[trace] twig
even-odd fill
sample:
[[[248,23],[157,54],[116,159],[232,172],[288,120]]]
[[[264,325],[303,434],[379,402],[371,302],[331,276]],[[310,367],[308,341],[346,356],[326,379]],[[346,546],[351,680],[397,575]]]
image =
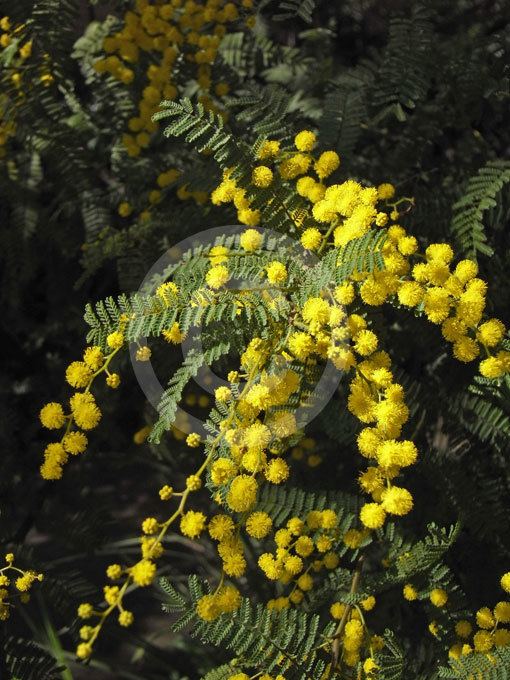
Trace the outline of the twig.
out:
[[[352,607],[353,606],[347,603],[345,610],[334,634],[332,638],[333,639],[332,654],[332,663],[331,668],[333,669],[337,667],[340,655],[340,641]],[[357,592],[360,583],[363,560],[363,556],[361,556],[358,561],[356,569],[353,576],[349,593],[351,595]]]

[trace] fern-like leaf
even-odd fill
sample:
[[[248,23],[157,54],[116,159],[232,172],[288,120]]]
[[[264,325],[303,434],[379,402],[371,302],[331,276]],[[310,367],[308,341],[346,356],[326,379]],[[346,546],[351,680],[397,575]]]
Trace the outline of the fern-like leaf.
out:
[[[58,666],[52,656],[41,647],[33,641],[24,639],[17,637],[10,636],[6,638],[1,647],[2,661],[8,672],[10,673],[9,678],[13,680],[59,680],[64,669]]]
[[[230,343],[219,343],[210,349],[203,352],[196,350],[191,350],[187,355],[182,365],[170,379],[168,387],[163,394],[158,406],[159,418],[152,430],[149,440],[154,443],[159,443],[163,433],[170,428],[174,421],[178,403],[181,399],[184,388],[191,378],[197,375],[201,367],[205,365],[210,365],[219,358],[228,353],[230,347]]]
[[[270,673],[277,668],[282,669],[288,677],[310,680],[317,677],[318,669],[325,669],[325,660],[321,658],[321,653],[317,646],[317,641],[332,633],[335,623],[328,623],[325,628],[320,628],[319,617],[295,609],[271,610],[260,604],[255,604],[243,597],[240,607],[233,613],[221,616],[213,622],[208,622],[201,619],[195,614],[196,603],[209,588],[193,575],[189,581],[189,602],[181,608],[182,617],[173,628],[181,629],[183,620],[192,625],[191,634],[205,642],[231,650],[242,664],[251,667],[256,667]]]
[[[489,162],[479,170],[477,174],[469,180],[465,193],[453,206],[453,216],[451,224],[451,230],[464,256],[475,259],[479,253],[490,256],[494,252],[487,242],[487,237],[484,226],[484,218],[486,213],[497,206],[496,198],[506,185],[510,184],[510,161],[496,160]]]
[[[427,92],[433,70],[430,67],[431,49],[433,33],[428,10],[419,5],[414,7],[411,18],[397,17],[390,20],[389,40],[385,50],[378,78],[378,85],[373,94],[373,106],[380,109],[375,118],[375,123],[392,113],[401,121],[406,119],[409,111],[413,110],[418,102],[424,98]]]
[[[312,24],[312,15],[316,5],[316,0],[281,0],[279,3],[278,12],[273,18],[278,21],[287,21],[290,19],[294,19],[296,16],[302,19],[305,23]]]
[[[472,678],[478,680],[510,680],[510,649],[503,647],[499,647],[487,654],[474,652],[468,655],[463,655],[456,659],[450,658],[450,667],[441,667],[439,670],[439,677],[460,680],[469,680]]]

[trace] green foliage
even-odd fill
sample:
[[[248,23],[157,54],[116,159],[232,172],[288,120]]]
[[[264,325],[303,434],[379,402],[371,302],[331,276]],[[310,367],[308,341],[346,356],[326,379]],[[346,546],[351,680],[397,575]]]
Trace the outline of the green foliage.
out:
[[[384,264],[382,256],[381,249],[386,239],[386,234],[385,230],[372,230],[360,238],[354,239],[345,246],[339,249],[337,260],[337,270],[334,279],[338,282],[345,280],[354,272],[367,271],[372,272],[384,269]]]
[[[269,673],[278,668],[283,668],[289,678],[312,678],[320,676],[326,668],[326,660],[322,659],[318,649],[313,649],[321,637],[331,632],[332,624],[321,630],[319,626],[319,617],[292,609],[277,611],[269,610],[261,605],[254,605],[250,599],[244,598],[239,609],[231,615],[221,617],[215,622],[208,622],[198,619],[194,609],[198,600],[207,592],[196,576],[189,579],[189,590],[188,601],[182,602],[172,585],[165,579],[161,579],[161,585],[170,598],[169,612],[178,612],[179,601],[182,615],[174,625],[174,631],[191,624],[191,634],[205,642],[230,649],[241,661],[242,665],[257,666]]]
[[[287,134],[290,116],[289,111],[291,103],[287,96],[284,88],[277,84],[270,83],[267,87],[252,86],[248,92],[239,97],[229,99],[229,105],[236,114],[236,122],[259,136],[279,138]]]
[[[379,673],[382,680],[398,680],[405,677],[405,657],[397,641],[395,634],[391,630],[386,630],[384,635],[385,645],[385,651],[377,653],[375,657],[380,669]]]
[[[170,117],[173,121],[163,130],[166,136],[181,137],[199,152],[208,151],[224,171],[232,167],[236,169],[233,175],[239,187],[244,188],[252,194],[251,177],[252,162],[254,159],[254,152],[259,146],[264,136],[274,130],[275,119],[274,117],[275,103],[269,108],[269,129],[265,116],[264,125],[251,148],[246,142],[235,139],[225,126],[222,117],[206,110],[200,103],[195,106],[187,98],[177,102],[161,102],[164,110],[155,114],[154,119],[159,121]],[[295,225],[290,215],[304,207],[303,200],[280,180],[275,180],[269,188],[256,191],[250,208],[259,210],[267,228],[277,231],[295,231]],[[248,107],[252,106],[254,100],[248,99]],[[278,114],[276,120],[281,120]]]
[[[484,654],[475,652],[466,656],[463,656],[458,659],[451,659],[449,668],[443,667],[439,669],[439,677],[460,680],[467,680],[470,678],[476,678],[480,680],[507,680],[510,676],[510,654],[508,649],[504,648],[491,650],[490,654]]]
[[[337,492],[325,492],[317,491],[311,492],[296,488],[285,489],[287,488],[269,487],[262,490],[258,503],[259,509],[268,513],[272,518],[276,526],[282,526],[291,516],[305,516],[310,510],[321,510],[325,508],[334,508],[339,515],[340,529],[342,533],[348,530],[359,510],[359,500],[358,496]]]
[[[213,153],[214,157],[223,168],[227,168],[234,159],[237,150],[237,146],[229,133],[225,130],[222,117],[210,111],[208,112],[200,103],[195,106],[189,99],[184,99],[180,102],[166,101],[160,103],[164,110],[154,115],[155,120],[160,120],[172,117],[172,121],[164,130],[165,136],[183,137],[185,141],[196,147],[199,152],[206,150]]]
[[[319,122],[320,137],[325,147],[335,149],[345,160],[350,158],[362,134],[362,124],[367,120],[368,114],[365,88],[367,83],[362,74],[355,73],[351,74],[342,74],[332,82],[331,89],[325,96],[322,116]]]
[[[376,117],[378,122],[391,113],[400,121],[405,120],[408,112],[416,107],[418,103],[424,99],[431,81],[432,71],[430,61],[433,37],[430,11],[416,3],[410,18],[395,18],[390,21],[388,43],[383,53],[379,76],[380,80],[375,89],[373,104],[379,111]]]
[[[315,0],[280,0],[278,8],[280,13],[274,15],[274,19],[278,21],[284,21],[297,16],[307,23],[312,23],[312,15],[316,4]]]
[[[1,6],[24,29],[0,55],[2,117],[15,122],[16,131],[0,161],[1,323],[5,368],[0,383],[2,461],[0,465],[0,533],[26,566],[38,563],[47,576],[40,587],[66,651],[76,646],[78,625],[71,623],[77,603],[101,589],[104,567],[111,562],[129,563],[137,553],[140,513],[159,515],[146,497],[174,476],[182,482],[190,472],[190,451],[169,433],[180,398],[197,398],[191,383],[200,367],[216,361],[222,370],[250,336],[270,337],[272,324],[288,317],[290,306],[270,304],[255,292],[244,294],[241,314],[236,291],[196,295],[197,305],[162,306],[151,292],[132,293],[164,249],[205,227],[232,224],[236,214],[227,207],[180,200],[178,186],[210,192],[228,168],[261,212],[263,227],[298,238],[303,228],[314,224],[302,199],[277,177],[268,189],[254,189],[250,175],[263,140],[274,137],[289,151],[296,131],[317,128],[320,150],[335,149],[343,160],[331,182],[353,177],[374,185],[387,180],[416,201],[397,220],[424,245],[454,238],[460,256],[479,260],[480,276],[490,281],[489,314],[508,322],[509,218],[509,148],[508,21],[504,3],[449,0],[407,3],[376,3],[276,0],[259,3],[256,31],[227,30],[212,69],[212,83],[227,82],[230,90],[214,113],[206,108],[184,58],[177,59],[178,98],[164,103],[157,118],[166,124],[166,139],[157,131],[140,157],[127,157],[121,142],[147,80],[141,71],[130,88],[94,69],[104,38],[117,28],[131,1],[21,0]],[[262,607],[279,589],[256,587],[261,578],[255,564],[240,589],[251,596],[236,615],[208,624],[196,620],[194,604],[205,590],[201,581],[192,580],[189,593],[180,588],[184,575],[197,570],[212,582],[218,575],[208,542],[200,549],[178,536],[165,541],[165,607],[183,615],[179,623],[218,648],[192,643],[187,635],[160,638],[153,599],[137,599],[134,609],[141,628],[111,633],[98,653],[97,665],[81,666],[76,677],[196,678],[223,680],[256,660],[274,669],[280,645],[300,661],[285,677],[320,677],[330,658],[316,649],[303,661],[307,649],[320,644],[328,630],[328,607],[334,599],[354,605],[373,592],[378,608],[367,616],[371,630],[382,633],[390,616],[395,634],[385,633],[386,647],[376,654],[380,679],[504,678],[510,675],[510,659],[505,648],[446,661],[453,634],[441,620],[441,642],[436,642],[419,619],[436,616],[426,599],[433,585],[447,588],[454,618],[501,598],[494,574],[507,571],[510,545],[504,530],[509,512],[510,484],[506,461],[510,431],[509,385],[474,378],[472,365],[460,366],[446,355],[440,331],[404,309],[385,307],[370,312],[384,347],[400,367],[394,377],[404,386],[411,415],[405,435],[417,442],[421,461],[409,479],[416,506],[412,519],[389,525],[354,551],[339,542],[334,546],[342,561],[305,598],[301,609],[276,613]],[[37,474],[46,441],[37,428],[36,413],[51,394],[64,404],[70,394],[60,384],[67,364],[80,356],[83,340],[82,308],[87,302],[88,341],[102,347],[125,313],[127,343],[155,338],[177,321],[185,332],[201,324],[205,348],[163,362],[168,384],[156,415],[141,405],[139,387],[124,369],[121,396],[99,394],[106,428],[85,456],[73,457],[69,475],[59,483],[44,483]],[[262,490],[256,507],[269,513],[278,529],[292,516],[331,506],[338,510],[341,534],[356,525],[361,499],[356,480],[363,468],[354,453],[358,428],[344,404],[344,384],[309,429],[323,466],[307,467],[308,451],[294,463],[292,485]],[[248,280],[274,257],[286,262],[297,303],[345,280],[355,271],[382,271],[386,229],[376,229],[304,269],[276,237],[260,259],[232,256],[228,269]],[[0,678],[49,680],[63,676],[48,652],[35,601],[1,625]],[[178,281],[184,297],[203,284],[209,261],[197,247],[180,266],[164,273]],[[20,99],[12,77],[17,46],[32,38],[35,52]],[[147,221],[140,218],[160,172],[177,167],[181,178],[164,188]],[[404,582],[413,581],[420,594],[409,619],[400,592]],[[133,432],[154,420],[150,446],[133,445]],[[360,553],[366,553],[359,593],[348,592]],[[54,83],[44,85],[37,70],[47,53]],[[116,214],[119,202],[132,201],[134,213],[128,220]],[[217,409],[206,426],[214,434],[224,415]],[[237,250],[238,237],[217,242]],[[142,627],[158,646],[137,636]],[[241,657],[241,665],[229,664],[233,654]],[[205,418],[196,404],[189,411]]]
[[[62,667],[57,667],[53,658],[32,640],[19,638],[10,636],[1,642],[2,657],[2,661],[4,672],[9,673],[11,680],[57,680],[61,677]]]
[[[448,529],[440,528],[433,524],[428,526],[428,535],[423,539],[415,542],[411,541],[399,532],[395,524],[390,524],[381,535],[381,539],[387,544],[388,550],[389,567],[382,573],[367,577],[366,586],[369,592],[377,592],[400,583],[405,583],[424,574],[429,575],[432,583],[446,583],[451,580],[448,570],[444,568],[443,561],[445,555],[451,548],[458,537],[460,529],[459,525]],[[449,591],[454,584],[449,583]]]
[[[152,430],[150,437],[151,442],[155,443],[159,442],[164,431],[169,429],[174,421],[178,404],[181,400],[184,388],[191,378],[197,375],[200,368],[205,365],[209,366],[216,360],[228,353],[230,347],[229,343],[220,343],[212,348],[203,352],[195,351],[191,350],[187,355],[182,365],[174,374],[170,380],[167,388],[164,392],[158,406],[159,417]]]
[[[498,227],[497,221],[490,217],[498,205],[496,198],[510,182],[510,162],[501,160],[489,161],[477,174],[469,180],[465,191],[462,196],[453,206],[453,217],[451,225],[452,232],[459,246],[466,257],[475,259],[479,253],[489,256],[494,252],[487,242],[484,221],[488,212],[490,225],[493,230]]]
[[[224,665],[212,670],[203,676],[203,680],[227,680],[231,675],[235,673],[235,669],[230,665]]]
[[[483,442],[492,442],[498,449],[503,446],[510,433],[510,417],[507,409],[499,405],[492,395],[487,393],[480,396],[466,396],[461,402],[460,406],[462,410],[458,409],[457,412],[467,430],[477,437]]]

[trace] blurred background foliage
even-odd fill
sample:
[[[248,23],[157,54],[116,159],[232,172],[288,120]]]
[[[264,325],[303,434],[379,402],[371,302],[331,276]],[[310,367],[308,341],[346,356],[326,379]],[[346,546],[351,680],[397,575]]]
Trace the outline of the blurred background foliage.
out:
[[[94,437],[93,450],[71,465],[60,483],[43,482],[37,474],[45,442],[36,415],[47,398],[62,396],[64,367],[81,353],[85,336],[84,303],[136,287],[164,248],[203,228],[232,223],[236,216],[207,202],[207,195],[220,178],[213,162],[155,129],[139,155],[127,155],[123,139],[144,87],[143,72],[127,85],[92,68],[103,51],[103,39],[120,27],[130,0],[1,0],[0,13],[21,29],[12,39],[33,40],[32,55],[21,61],[11,42],[1,50],[0,243],[3,368],[0,380],[0,532],[2,546],[13,547],[21,561],[48,574],[33,601],[0,626],[0,677],[192,679],[221,659],[221,653],[169,634],[168,619],[160,612],[161,593],[134,597],[137,625],[130,631],[109,628],[88,667],[73,661],[75,603],[98,591],[105,566],[137,551],[137,520],[151,513],[155,489],[188,473],[187,454],[177,431],[156,448],[134,442],[133,435],[154,418],[125,362],[122,393],[102,397],[105,426]],[[490,281],[491,314],[509,323],[509,230],[508,156],[510,141],[509,6],[496,0],[340,0],[264,0],[254,4],[255,26],[242,19],[229,25],[212,66],[211,81],[229,84],[228,92],[208,103],[223,112],[233,135],[251,142],[260,134],[287,140],[304,127],[318,128],[322,147],[336,149],[342,157],[340,180],[352,176],[373,184],[390,180],[401,194],[416,200],[404,223],[408,231],[424,242],[451,240],[459,254],[477,258],[482,276]],[[503,573],[510,557],[508,440],[510,422],[508,385],[492,389],[446,356],[439,333],[410,316],[403,332],[401,315],[386,309],[377,329],[401,367],[401,380],[410,392],[415,440],[426,454],[413,474],[420,478],[419,494],[426,500],[438,484],[455,486],[455,504],[437,503],[426,518],[446,522],[460,516],[465,529],[449,559],[474,607],[497,597],[496,585],[484,578],[486,564]],[[354,426],[337,399],[311,426],[315,458],[296,452],[302,460],[296,476],[308,476],[319,488],[334,488],[338,479],[356,478],[355,462],[337,453],[353,447]],[[164,571],[177,584],[190,570],[206,576],[212,568],[212,551],[179,537],[170,537]],[[193,70],[182,60],[175,69],[176,95],[203,96]],[[204,414],[209,400],[195,387],[186,396],[190,411]],[[153,204],[150,196],[162,171],[180,171]],[[29,658],[20,637],[40,644],[32,660],[14,671],[16,658]],[[420,655],[420,627],[403,620],[395,625],[405,627]],[[474,208],[466,224],[458,217],[457,202],[465,196]],[[134,209],[128,217],[119,216],[118,206],[127,200]],[[468,183],[482,176],[482,196]],[[67,671],[51,671],[52,659]],[[165,371],[177,363],[170,357]]]

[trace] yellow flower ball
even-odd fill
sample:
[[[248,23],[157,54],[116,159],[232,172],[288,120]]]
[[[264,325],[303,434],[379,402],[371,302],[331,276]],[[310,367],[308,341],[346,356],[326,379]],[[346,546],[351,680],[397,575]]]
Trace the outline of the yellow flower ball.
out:
[[[386,517],[386,513],[383,507],[376,503],[367,503],[361,508],[360,515],[360,519],[363,525],[370,529],[377,529],[382,527]]]
[[[506,329],[503,323],[497,319],[490,319],[479,326],[477,333],[477,340],[488,347],[494,347],[501,341],[505,334]]]
[[[446,604],[448,600],[448,596],[445,590],[438,588],[432,590],[429,597],[432,604],[437,607],[442,607]]]
[[[465,639],[469,638],[471,634],[472,630],[472,626],[470,622],[466,620],[461,620],[456,623],[455,627],[455,631],[458,637]]]
[[[315,170],[317,174],[320,179],[324,179],[333,173],[340,165],[340,158],[335,151],[324,151],[315,163]]]
[[[298,150],[303,152],[307,152],[311,151],[314,147],[317,141],[316,136],[312,131],[305,130],[298,133],[295,137],[294,141],[295,145]]]
[[[39,416],[43,426],[48,429],[60,429],[64,424],[66,419],[61,404],[54,402],[50,402],[41,409]]]
[[[246,475],[239,475],[233,479],[227,495],[227,503],[230,508],[237,512],[243,512],[250,509],[255,504],[257,495],[258,485],[254,478]]]
[[[388,200],[392,198],[395,194],[395,188],[392,184],[388,183],[383,183],[377,187],[377,192],[379,200]]]
[[[258,166],[253,169],[252,174],[252,182],[256,187],[261,188],[268,188],[273,180],[273,172],[269,167],[265,166]]]
[[[180,525],[181,532],[186,536],[193,539],[198,538],[206,526],[206,516],[201,512],[190,511],[189,511],[184,514],[181,520]]]
[[[341,619],[344,613],[346,608],[345,604],[344,604],[340,602],[336,602],[331,605],[330,609],[330,613],[333,618],[337,620]]]
[[[370,596],[361,601],[361,605],[362,607],[365,611],[370,611],[375,607],[376,603],[376,599],[374,596]]]
[[[491,650],[494,644],[494,639],[488,631],[484,630],[480,630],[474,635],[473,640],[475,650],[479,652],[485,653]]]
[[[321,244],[322,240],[322,234],[318,229],[314,228],[307,228],[303,233],[300,240],[303,247],[309,250],[313,251],[318,249]]]
[[[130,573],[135,583],[142,587],[147,587],[152,583],[156,575],[156,565],[151,561],[147,559],[143,559],[130,568]]]
[[[506,572],[501,578],[500,583],[502,588],[505,592],[510,593],[510,572]]]
[[[245,251],[250,252],[254,252],[260,248],[262,244],[263,238],[262,234],[254,229],[249,229],[241,234],[240,239],[240,245]]]
[[[269,515],[264,512],[255,512],[248,516],[246,523],[246,530],[249,535],[257,539],[262,539],[269,533],[272,527],[272,521]]]
[[[284,264],[277,261],[272,261],[266,268],[268,281],[273,285],[277,285],[281,284],[285,282],[287,278],[287,270]]]
[[[495,624],[495,620],[492,611],[488,607],[484,607],[477,611],[476,616],[476,620],[477,624],[480,628],[487,629],[492,629]]]
[[[403,594],[404,598],[408,601],[413,601],[417,599],[418,598],[418,594],[415,588],[410,584],[405,584],[403,588]]]
[[[215,290],[218,289],[226,283],[229,279],[229,273],[227,268],[223,265],[216,265],[209,270],[206,275],[206,282],[209,287]]]
[[[85,362],[74,361],[66,368],[66,380],[72,387],[79,388],[87,387],[92,378],[93,374],[91,370]]]
[[[134,620],[134,616],[132,612],[125,610],[124,610],[119,613],[118,620],[119,625],[123,627],[128,627],[132,624]]]

